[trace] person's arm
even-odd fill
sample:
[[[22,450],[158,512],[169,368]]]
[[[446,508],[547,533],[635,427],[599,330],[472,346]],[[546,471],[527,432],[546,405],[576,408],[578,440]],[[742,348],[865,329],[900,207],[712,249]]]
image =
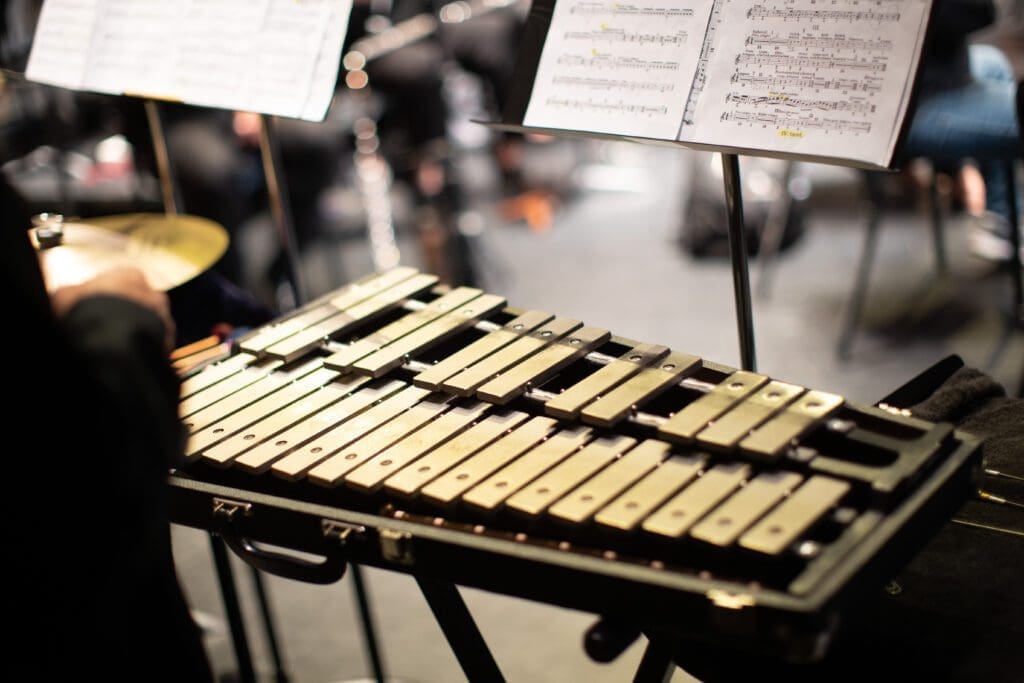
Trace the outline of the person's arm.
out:
[[[181,430],[177,416],[178,381],[169,364],[167,353],[174,335],[174,327],[166,295],[151,288],[140,271],[133,269],[116,269],[83,284],[59,289],[52,294],[52,304],[58,324],[79,363],[101,395],[96,399],[105,406],[105,412],[117,416],[124,442],[139,440],[140,451],[157,449],[157,466],[161,468],[174,463],[181,453]]]

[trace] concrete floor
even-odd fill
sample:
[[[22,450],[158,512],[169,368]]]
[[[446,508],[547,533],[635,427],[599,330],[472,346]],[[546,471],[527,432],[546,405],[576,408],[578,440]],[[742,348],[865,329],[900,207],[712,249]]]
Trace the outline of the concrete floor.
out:
[[[871,283],[868,310],[848,361],[837,360],[835,347],[864,234],[859,174],[848,169],[800,166],[814,191],[804,206],[807,233],[775,264],[769,295],[756,298],[754,309],[759,370],[780,379],[840,393],[855,401],[874,402],[943,356],[954,352],[1015,388],[1024,362],[1024,337],[1006,333],[1002,320],[1010,299],[1007,277],[967,254],[964,219],[952,216],[946,229],[952,269],[945,278],[935,279],[928,223],[921,212],[906,208],[888,214]],[[569,315],[635,340],[659,343],[732,365],[740,364],[731,277],[727,262],[692,259],[676,246],[691,173],[709,173],[709,159],[686,151],[611,143],[562,143],[537,153],[544,166],[605,190],[578,188],[560,209],[550,230],[540,233],[500,221],[484,187],[470,187],[483,232],[473,240],[487,290],[505,295],[512,305]],[[589,662],[580,645],[593,616],[468,589],[465,598],[507,679],[513,682],[630,681],[643,652],[639,642],[611,666]],[[298,683],[319,683],[366,678],[370,671],[362,651],[349,578],[333,586],[313,586],[270,577],[268,581],[289,674]],[[388,673],[397,680],[442,683],[465,680],[412,578],[394,573],[366,570]],[[176,527],[174,538],[181,579],[194,608],[220,619],[221,607],[206,534]],[[339,285],[331,277],[358,277],[371,269],[363,240],[348,238],[313,250],[307,256],[307,278],[316,292]],[[271,663],[253,618],[255,607],[246,571],[241,574],[244,601],[261,679],[271,681]],[[207,640],[219,672],[233,668],[228,640],[221,631]],[[463,170],[476,182],[488,172],[480,158],[467,157]],[[416,246],[403,239],[403,261],[417,266]],[[690,680],[680,671],[672,681]]]

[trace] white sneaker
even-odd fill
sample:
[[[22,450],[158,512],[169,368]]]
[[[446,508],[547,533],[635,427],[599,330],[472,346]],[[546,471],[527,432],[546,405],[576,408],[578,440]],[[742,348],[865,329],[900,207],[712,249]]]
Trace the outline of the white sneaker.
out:
[[[987,212],[971,222],[967,236],[969,248],[972,254],[982,259],[1002,263],[1011,261],[1012,249],[1008,221],[1000,215],[991,212]],[[1021,259],[1024,263],[1024,246],[1021,246]]]

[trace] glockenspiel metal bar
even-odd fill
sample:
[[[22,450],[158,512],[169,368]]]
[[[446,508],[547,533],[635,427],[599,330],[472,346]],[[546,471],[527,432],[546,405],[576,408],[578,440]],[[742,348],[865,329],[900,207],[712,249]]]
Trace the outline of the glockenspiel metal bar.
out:
[[[704,473],[701,477],[674,496],[640,524],[642,529],[653,534],[677,539],[682,536],[709,511],[736,490],[750,474],[751,470],[748,465],[740,463],[717,464]]]
[[[244,353],[239,353],[218,363],[206,367],[194,375],[182,381],[179,397],[186,398],[213,385],[238,372],[256,360],[256,356]]]
[[[747,434],[784,408],[804,392],[804,388],[799,386],[772,380],[765,386],[735,405],[711,424],[696,434],[697,444],[713,446],[724,449],[730,449],[740,442]]]
[[[554,318],[551,314],[538,311],[527,311],[500,328],[492,331],[483,337],[418,374],[413,381],[415,385],[436,390],[441,388],[442,383],[468,367],[494,353]]]
[[[363,491],[375,491],[381,487],[387,478],[421,456],[469,427],[489,409],[491,405],[481,402],[471,402],[465,405],[457,405],[433,421],[377,455],[359,467],[346,474],[344,478],[345,484]]]
[[[238,371],[228,375],[216,383],[181,400],[179,404],[179,417],[185,418],[251,385],[266,376],[281,365],[281,361],[272,361],[258,366],[245,367]]]
[[[777,471],[779,472],[763,472],[750,481],[738,492],[726,500],[692,528],[690,535],[694,538],[715,545],[725,547],[733,544],[738,537],[758,519],[772,508],[802,482],[803,477],[793,472]]]
[[[837,505],[850,488],[848,483],[825,476],[813,476],[769,514],[742,535],[739,540],[739,545],[747,549],[770,555],[779,555],[825,514]]]
[[[700,367],[701,359],[692,355],[673,351],[655,365],[647,367],[583,409],[580,417],[586,423],[609,428],[623,419],[634,409],[657,396],[681,380],[683,376],[692,372]]]
[[[370,379],[344,377],[352,389],[362,388],[333,405],[320,411],[313,413],[278,435],[271,441],[267,441],[238,456],[235,460],[235,464],[244,470],[254,473],[266,472],[276,460],[324,433],[340,425],[380,401],[407,386],[404,382],[393,380],[363,387]]]
[[[577,419],[581,410],[585,406],[647,367],[657,362],[669,353],[669,348],[665,346],[642,344],[634,347],[616,359],[611,359],[595,372],[575,384],[545,403],[545,411],[550,415],[564,419]],[[590,354],[589,358],[597,354]]]
[[[674,494],[692,481],[700,472],[707,462],[706,456],[680,456],[676,455],[663,462],[652,471],[597,513],[594,519],[597,524],[621,531],[631,531],[638,527],[642,520]]]

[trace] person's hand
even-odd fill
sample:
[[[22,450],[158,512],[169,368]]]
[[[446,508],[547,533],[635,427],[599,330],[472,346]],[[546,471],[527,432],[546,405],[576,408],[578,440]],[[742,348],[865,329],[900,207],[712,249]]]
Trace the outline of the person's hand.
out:
[[[242,144],[253,147],[259,146],[262,123],[259,113],[235,111],[233,115],[232,126],[236,137]]]
[[[165,343],[168,349],[173,348],[175,336],[175,324],[171,315],[169,300],[165,293],[154,289],[150,286],[142,271],[133,267],[120,267],[109,270],[82,283],[58,288],[51,294],[51,305],[57,317],[63,317],[81,300],[95,296],[113,296],[132,301],[156,313],[164,324],[165,334]]]

